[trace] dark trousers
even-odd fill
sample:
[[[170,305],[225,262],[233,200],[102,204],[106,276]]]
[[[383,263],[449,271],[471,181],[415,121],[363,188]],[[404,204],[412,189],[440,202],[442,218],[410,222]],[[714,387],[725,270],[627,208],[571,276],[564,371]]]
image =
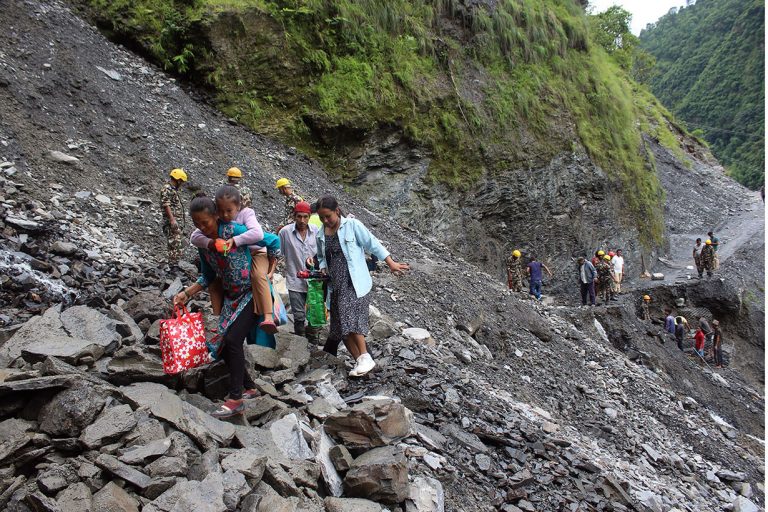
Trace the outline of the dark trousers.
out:
[[[676,342],[679,349],[679,350],[683,351],[684,350],[683,345],[683,337],[679,337],[675,336]]]
[[[294,321],[294,333],[303,337],[305,330],[306,308],[307,292],[289,291],[289,299]]]
[[[541,297],[542,280],[531,280],[530,283],[529,290],[530,294],[535,296],[538,299],[542,298]]]
[[[713,347],[714,351],[714,359],[715,364],[719,366],[723,366],[722,347],[720,342],[719,344],[717,344]]]
[[[587,305],[587,298],[589,298],[591,305],[595,306],[596,300],[595,285],[593,281],[588,282],[590,283],[580,283],[581,300],[583,305]]]
[[[223,337],[222,355],[229,371],[229,399],[239,400],[242,396],[244,387],[248,389],[254,388],[255,384],[246,370],[245,365],[244,342],[247,336],[256,324],[257,320],[253,306],[253,299],[245,307],[240,314],[228,328]]]

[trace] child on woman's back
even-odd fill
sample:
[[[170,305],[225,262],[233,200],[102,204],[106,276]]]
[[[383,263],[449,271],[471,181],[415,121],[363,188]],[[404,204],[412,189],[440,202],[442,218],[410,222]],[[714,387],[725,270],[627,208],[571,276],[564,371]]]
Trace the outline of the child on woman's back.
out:
[[[270,262],[266,246],[272,248],[275,243],[279,244],[279,239],[275,242],[276,236],[269,233],[264,233],[251,208],[241,208],[241,200],[239,192],[236,188],[230,185],[225,185],[216,190],[215,201],[220,222],[234,222],[246,226],[246,232],[226,240],[223,244],[228,250],[234,247],[250,246],[252,259],[250,273],[254,302],[254,309],[256,314],[264,315],[264,320],[258,325],[262,330],[270,334],[274,334],[278,330],[272,318],[272,297],[267,276],[270,269]],[[216,249],[216,240],[209,238],[197,228],[192,234],[190,240],[195,247],[207,249]],[[209,291],[214,314],[220,314],[222,305],[222,292],[220,284],[216,284],[209,287]]]

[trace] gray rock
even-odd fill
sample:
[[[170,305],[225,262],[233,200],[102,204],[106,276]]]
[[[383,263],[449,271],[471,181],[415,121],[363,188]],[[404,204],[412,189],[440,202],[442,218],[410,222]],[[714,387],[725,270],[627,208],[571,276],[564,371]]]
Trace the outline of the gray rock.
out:
[[[241,473],[255,483],[261,480],[264,473],[267,461],[267,457],[254,450],[248,448],[244,448],[236,451],[224,458],[221,462],[221,468],[225,471],[235,470]]]
[[[155,499],[177,484],[179,478],[175,477],[158,477],[152,479],[150,483],[144,491],[143,496],[151,500]]]
[[[491,459],[488,455],[482,454],[475,454],[475,461],[477,465],[480,470],[486,472],[490,469],[491,465]]]
[[[84,428],[93,423],[103,408],[105,401],[103,392],[87,382],[76,383],[72,388],[60,392],[39,411],[38,420],[40,424],[40,430],[53,436],[70,437],[78,437]]]
[[[141,341],[144,335],[138,325],[130,315],[122,308],[116,304],[111,304],[108,315],[113,319],[120,323],[124,324],[128,327],[130,334],[134,341]]]
[[[88,198],[93,194],[89,191],[77,191],[79,192],[75,192],[74,196],[78,199],[86,199]]]
[[[93,507],[95,512],[139,512],[138,504],[136,500],[129,495],[126,491],[112,482],[109,482],[93,496]]]
[[[154,478],[177,476],[185,476],[187,471],[185,462],[182,458],[176,457],[165,457],[165,456],[157,459],[143,468]]]
[[[333,442],[330,437],[326,434],[322,425],[316,434],[316,455],[315,460],[319,465],[323,479],[330,494],[337,497],[342,495],[343,491],[343,482],[337,470],[342,464],[335,461],[332,452],[337,449],[337,457],[351,465],[352,461],[348,451],[342,446],[334,446]],[[343,456],[347,455],[348,459]]]
[[[123,305],[123,309],[128,315],[132,317],[137,324],[146,319],[153,322],[166,317],[169,308],[169,304],[161,295],[151,293],[143,292],[136,295]]]
[[[759,507],[746,497],[742,496],[738,496],[732,503],[732,512],[759,512]]]
[[[663,504],[660,496],[651,491],[641,491],[636,494],[640,502],[654,512],[663,512]]]
[[[112,383],[118,385],[127,385],[136,382],[168,382],[171,378],[163,372],[162,360],[160,356],[152,352],[143,344],[124,346],[115,352],[107,365],[107,379]]]
[[[214,447],[199,455],[190,466],[187,472],[187,479],[195,481],[201,481],[209,474],[222,472],[222,468],[219,464],[219,453],[218,448]],[[236,454],[245,450],[238,450]]]
[[[321,421],[326,419],[333,414],[338,412],[339,410],[325,399],[321,397],[322,398],[317,398],[307,406],[307,413]]]
[[[95,343],[89,340],[54,334],[42,335],[40,340],[25,346],[21,352],[22,358],[31,363],[41,362],[49,357],[54,357],[71,364],[76,365],[80,364],[81,360],[88,359],[92,361],[98,360],[108,351],[114,351],[117,347],[117,341]]]
[[[408,485],[407,462],[406,458],[402,451],[395,447],[388,446],[370,450],[354,460],[352,466],[344,478],[344,487],[347,495],[351,497],[362,497],[390,504],[402,503],[408,495]]]
[[[290,360],[290,367],[295,370],[306,365],[310,359],[310,355],[308,342],[305,338],[289,333],[279,332],[276,336],[276,351],[278,359],[283,358]]]
[[[445,501],[444,491],[441,483],[437,480],[433,478],[419,476],[413,480],[409,486],[408,491],[408,496],[405,502],[405,508],[406,512],[445,512],[444,500]]]
[[[48,152],[48,158],[55,162],[58,162],[70,165],[75,164],[80,160],[75,157],[56,150],[52,150]]]
[[[69,242],[59,241],[55,241],[50,247],[50,251],[56,254],[64,256],[70,256],[76,253],[78,249],[77,245]]]
[[[383,320],[378,320],[373,323],[370,328],[370,334],[374,340],[379,341],[384,340],[398,333],[394,325],[389,322],[382,319]]]
[[[93,496],[88,486],[81,482],[77,482],[60,492],[57,496],[57,503],[62,512],[94,512],[93,501]]]
[[[174,296],[181,292],[184,288],[183,284],[180,277],[177,277],[169,286],[163,293],[163,297],[167,300],[172,300]]]
[[[270,348],[257,345],[248,345],[246,348],[246,357],[247,363],[260,369],[270,370],[274,369],[278,366],[279,358],[276,350]]]
[[[327,497],[324,501],[326,512],[382,512],[384,509],[377,503],[366,499],[354,498],[349,498]]]
[[[246,481],[245,476],[236,470],[231,469],[224,472],[222,476],[222,480],[224,491],[223,500],[227,510],[232,511],[238,510],[241,499],[250,492],[251,488]]]
[[[728,481],[736,481],[738,482],[745,481],[747,478],[746,474],[742,472],[736,472],[728,470],[719,470],[716,474],[721,480]]]
[[[109,197],[102,194],[97,194],[94,198],[96,201],[102,204],[106,205],[111,204],[111,200]]]
[[[117,440],[124,434],[132,430],[136,426],[137,421],[132,409],[129,405],[119,405],[104,410],[99,418],[92,424],[85,428],[80,439],[88,448],[94,449]]]
[[[0,465],[18,450],[22,449],[33,439],[35,427],[34,423],[20,419],[12,418],[0,422]]]
[[[151,478],[145,474],[121,462],[116,458],[108,454],[102,453],[95,459],[95,464],[110,473],[130,483],[140,489],[144,489],[150,484]]]
[[[182,482],[178,484],[159,497],[155,501],[162,500],[166,495],[170,493],[173,502],[171,508],[159,508],[159,510],[167,510],[170,512],[187,512],[191,511],[200,512],[224,512],[228,509],[224,503],[224,487],[221,473],[214,473],[207,476],[203,481],[197,482]]]
[[[458,425],[451,423],[441,426],[441,433],[452,438],[471,451],[475,453],[487,453],[488,449],[476,435],[474,434],[463,431]]]
[[[47,495],[52,496],[64,489],[68,486],[79,481],[79,478],[75,470],[69,464],[57,464],[49,467],[38,475],[36,482],[40,490]]]
[[[61,309],[61,304],[46,310],[41,316],[34,316],[20,327],[13,337],[0,346],[0,367],[6,367],[21,355],[22,348],[26,347],[29,344],[37,341],[42,337],[54,334],[58,334],[62,336],[67,336],[60,319]]]
[[[351,448],[367,449],[373,447],[384,446],[411,435],[414,429],[413,413],[401,404],[389,399],[378,399],[365,401],[353,407],[331,415],[325,422],[325,429],[332,436]]]
[[[264,482],[260,482],[255,488],[253,493],[244,499],[242,505],[242,512],[299,512],[299,499],[296,497],[283,497],[268,485]]]
[[[146,383],[139,383],[120,388],[124,395],[137,406],[148,408],[151,414],[159,419],[167,421],[190,436],[201,446],[208,448],[218,445],[227,445],[234,435],[235,431],[234,427],[229,423],[222,422],[182,400],[176,395],[160,384]]]
[[[62,512],[56,501],[46,496],[39,492],[36,492],[32,494],[28,494],[25,498],[26,503],[31,506],[31,510],[38,512]],[[29,510],[27,507],[21,510]]]
[[[142,446],[136,446],[125,450],[119,458],[120,461],[132,465],[143,465],[148,460],[165,454],[171,446],[171,441],[169,437],[164,439],[154,440]]]
[[[286,457],[290,459],[297,459],[302,460],[314,458],[314,454],[307,444],[302,432],[302,428],[298,421],[296,414],[292,413],[279,420],[275,421],[269,426],[274,442]]]
[[[157,419],[149,417],[137,418],[138,424],[130,433],[126,435],[124,439],[126,447],[141,446],[151,441],[162,440],[166,438],[166,434],[163,425]]]
[[[278,463],[268,460],[262,480],[262,482],[267,484],[282,496],[290,496],[299,497],[303,496],[303,492],[296,484],[291,474],[281,467]]]
[[[116,326],[117,322],[97,310],[84,306],[73,306],[63,311],[60,318],[63,326],[70,336],[90,341],[103,346],[108,353],[112,352],[105,347],[114,346],[116,348],[122,337],[117,331]]]

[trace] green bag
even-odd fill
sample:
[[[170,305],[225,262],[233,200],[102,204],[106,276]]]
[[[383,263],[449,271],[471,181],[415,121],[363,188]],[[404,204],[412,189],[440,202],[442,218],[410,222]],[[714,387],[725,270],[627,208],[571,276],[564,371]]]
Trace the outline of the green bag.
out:
[[[308,290],[306,304],[306,316],[308,323],[311,327],[321,327],[327,324],[326,311],[323,289],[323,281],[318,279],[307,279]]]

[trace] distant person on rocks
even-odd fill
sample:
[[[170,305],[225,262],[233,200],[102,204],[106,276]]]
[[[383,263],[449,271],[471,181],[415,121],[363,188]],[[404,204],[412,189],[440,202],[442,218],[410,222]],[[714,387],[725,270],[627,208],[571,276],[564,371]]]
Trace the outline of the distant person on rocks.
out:
[[[508,282],[508,288],[516,292],[522,291],[523,287],[523,262],[521,256],[521,252],[515,248],[512,252],[506,263]]]
[[[706,341],[711,344],[714,333],[712,328],[706,318],[702,316],[699,319],[699,327],[704,333],[706,337]]]
[[[722,346],[722,334],[719,321],[717,320],[713,320],[712,325],[714,329],[713,332],[713,345],[715,368],[723,368],[724,362],[723,363]]]
[[[324,226],[317,234],[317,256],[320,269],[326,271],[329,277],[330,309],[330,340],[342,340],[357,364],[348,375],[355,377],[365,375],[374,368],[376,364],[367,349],[365,337],[369,329],[368,323],[370,298],[369,293],[372,287],[372,279],[365,262],[365,251],[374,254],[386,263],[389,268],[396,276],[410,268],[408,264],[396,262],[375,236],[359,220],[342,217],[338,202],[333,196],[324,196],[318,200],[318,214]]]
[[[693,337],[694,341],[694,349],[703,359],[704,355],[705,339],[706,337],[704,331],[700,328],[696,330],[696,331]]]
[[[696,267],[698,274],[699,279],[703,278],[704,267],[702,257],[702,252],[704,248],[701,238],[697,238],[693,250],[693,256]]]
[[[648,295],[643,295],[643,302],[641,306],[642,312],[642,319],[645,321],[651,321],[650,308],[651,297]]]
[[[597,269],[599,264],[603,261],[603,257],[605,256],[605,252],[602,250],[597,250],[591,260],[592,265]],[[601,291],[599,279],[595,286],[596,296],[600,297]]]
[[[582,305],[586,306],[588,297],[592,307],[596,305],[595,283],[597,280],[597,271],[593,265],[583,257],[579,257],[577,261],[579,274],[580,293]]]
[[[706,270],[708,277],[712,277],[713,271],[715,268],[715,254],[711,240],[707,239],[703,248],[700,256],[704,270]]]
[[[672,335],[676,334],[675,333],[675,318],[672,313],[671,309],[665,308],[665,324],[664,331]]]
[[[284,220],[277,232],[285,225],[292,223],[294,220],[293,215],[295,206],[300,202],[305,201],[302,197],[296,193],[290,180],[286,178],[281,178],[276,181],[275,186],[281,195],[285,196],[286,200],[285,205],[285,213]]]
[[[714,235],[713,230],[707,233],[710,241],[711,241],[712,248],[714,252],[713,270],[717,270],[719,267],[719,258],[718,254],[719,246],[719,238]]]
[[[219,409],[211,414],[215,417],[223,418],[232,416],[241,412],[244,408],[243,399],[255,398],[258,394],[255,384],[246,370],[243,342],[251,335],[259,317],[255,314],[250,275],[251,259],[248,247],[234,245],[226,256],[216,249],[204,248],[199,249],[201,260],[201,272],[197,281],[174,297],[174,304],[182,304],[207,287],[216,279],[220,280],[223,291],[223,305],[219,321],[218,334],[222,343],[209,347],[214,358],[223,357],[229,371],[229,397]],[[206,196],[194,198],[190,205],[190,212],[194,225],[209,239],[229,240],[246,232],[245,226],[232,222],[220,222],[215,202]]]
[[[215,202],[217,217],[222,223],[234,223],[245,226],[244,232],[223,241],[222,249],[228,253],[242,246],[250,246],[250,275],[254,310],[257,315],[264,315],[264,319],[260,326],[262,330],[272,335],[278,330],[272,319],[273,299],[268,280],[270,274],[274,269],[280,246],[278,237],[271,233],[265,233],[251,208],[242,208],[238,190],[232,185],[223,185],[216,191]],[[202,229],[197,229],[190,237],[191,244],[200,249],[216,250],[217,239],[207,236]],[[209,290],[214,314],[221,309],[220,286],[217,280],[211,283]]]
[[[534,296],[536,300],[541,301],[542,293],[543,274],[542,270],[546,271],[551,279],[553,275],[546,265],[536,260],[536,256],[531,256],[530,261],[527,266],[527,273],[529,277],[529,293]]]
[[[616,253],[611,260],[611,264],[613,268],[614,282],[614,290],[615,294],[621,293],[621,284],[623,280],[624,270],[624,264],[625,264],[621,249],[617,249]]]
[[[610,262],[610,255],[604,255],[602,260],[596,268],[598,275],[599,288],[603,298],[603,303],[607,304],[609,300],[616,300],[613,295],[612,286],[614,279]]]
[[[674,336],[679,350],[683,351],[683,342],[686,336],[686,331],[681,318],[679,316],[677,320],[674,327]]]
[[[308,224],[311,213],[310,205],[305,202],[299,202],[294,209],[294,222],[283,227],[278,234],[280,240],[281,250],[285,259],[286,280],[292,313],[294,318],[294,333],[300,336],[305,336],[311,341],[315,342],[318,334],[316,330],[310,326],[305,327],[308,286],[306,280],[297,277],[297,272],[305,269],[305,263],[308,258],[314,258],[317,253],[317,239],[318,227]]]
[[[164,220],[163,227],[163,232],[167,238],[168,262],[171,265],[176,265],[181,257],[183,252],[183,233],[185,226],[185,216],[183,203],[179,193],[179,189],[183,183],[187,182],[188,178],[186,172],[178,167],[170,171],[168,182],[164,184],[160,197]]]
[[[252,208],[252,194],[249,188],[242,184],[243,173],[238,167],[231,167],[227,172],[227,184],[231,185],[238,189],[241,199],[241,204],[242,208]]]

